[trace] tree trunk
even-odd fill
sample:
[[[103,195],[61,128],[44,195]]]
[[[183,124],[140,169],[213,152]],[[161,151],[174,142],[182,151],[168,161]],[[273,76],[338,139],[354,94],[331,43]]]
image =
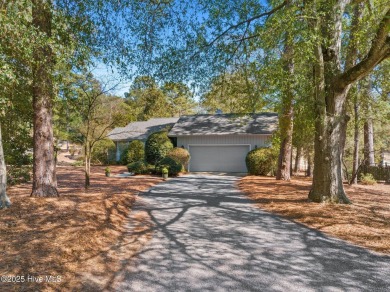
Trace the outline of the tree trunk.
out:
[[[285,64],[285,71],[288,77],[286,84],[284,84],[282,92],[282,106],[281,113],[279,116],[279,125],[281,136],[281,141],[276,178],[278,180],[290,180],[291,170],[292,147],[293,125],[293,102],[294,96],[292,82],[292,77],[294,73],[293,54],[293,48],[292,41],[290,35],[287,35],[285,42],[284,54],[283,56]]]
[[[385,15],[380,22],[368,53],[359,63],[341,72],[341,54],[342,20],[345,8],[349,1],[344,0],[329,2],[318,2],[319,8],[315,13],[322,16],[317,17],[313,26],[316,34],[320,36],[319,41],[314,47],[316,60],[315,67],[315,111],[316,115],[315,130],[315,149],[313,185],[308,197],[313,201],[320,202],[350,203],[344,191],[342,177],[342,170],[340,141],[343,141],[345,133],[342,126],[346,123],[345,108],[345,100],[351,84],[367,76],[375,66],[390,56],[390,44],[388,36],[388,28],[390,24],[390,9],[387,10]]]
[[[365,78],[362,82],[362,95],[365,100],[364,109],[366,118],[364,124],[364,165],[369,166],[375,166],[375,162],[374,135],[374,131],[372,117],[372,110],[370,102],[373,100],[371,95],[372,91],[372,84],[370,78]]]
[[[375,164],[374,149],[374,134],[373,123],[371,118],[369,118],[365,121],[364,126],[364,156],[365,164],[368,166],[374,166]]]
[[[294,173],[296,173],[301,169],[299,169],[301,157],[302,151],[302,147],[297,147],[295,161],[294,169]]]
[[[360,138],[359,123],[360,117],[359,96],[358,87],[353,85],[347,98],[353,98],[354,112],[354,147],[353,160],[352,179],[350,184],[357,184],[357,176],[356,176],[359,166],[359,150]],[[357,40],[359,39],[358,32],[359,25],[362,20],[365,3],[359,3],[355,5],[353,15],[352,21],[351,38],[351,44],[350,44],[346,59],[346,68],[349,69],[355,65],[358,58],[359,53]],[[346,173],[348,170],[345,166]],[[346,133],[344,136],[346,137]],[[348,178],[348,172],[347,175]]]
[[[313,176],[312,169],[312,157],[310,153],[311,152],[308,152],[307,157],[307,164],[308,162],[307,166],[306,175],[307,177],[311,177]]]
[[[354,142],[353,163],[353,167],[352,174],[353,178],[351,182],[351,184],[357,184],[357,177],[355,174],[357,173],[359,165],[359,152],[360,136],[359,121],[360,117],[359,112],[359,105],[357,95],[355,91],[354,98],[354,113],[355,117],[354,118]]]
[[[341,150],[339,143],[342,132],[342,115],[343,109],[340,105],[344,103],[347,92],[346,90],[340,92],[333,90],[332,94],[326,94],[326,100],[331,102],[328,107],[325,115],[318,116],[316,123],[315,146],[314,167],[313,184],[312,189],[309,194],[309,199],[315,202],[317,202],[351,203],[344,192],[342,175]]]
[[[347,136],[347,126],[349,119],[349,117],[346,112],[346,109],[345,109],[341,112],[343,112],[342,116],[344,117],[343,121],[340,124],[340,140],[338,144],[339,144],[340,152],[340,160],[342,165],[345,165],[344,160],[345,148]],[[348,177],[348,173],[342,170],[341,174],[341,178],[343,182]]]
[[[5,160],[2,143],[1,126],[1,122],[0,125],[0,209],[6,208],[10,206],[11,204],[10,200],[7,195],[6,192],[7,177]]]
[[[33,98],[34,120],[33,148],[34,152],[33,157],[33,177],[32,196],[51,197],[58,196],[55,166],[54,147],[52,121],[52,109],[54,96],[52,79],[53,65],[53,54],[50,45],[48,44],[40,44],[34,49],[33,72],[33,89],[32,87]],[[50,37],[51,35],[51,1],[34,0],[32,8],[33,24],[41,33]]]
[[[330,9],[325,4],[324,11],[327,13],[317,29],[326,35],[327,43],[326,48],[323,43],[316,44],[315,51],[316,60],[315,69],[315,109],[316,113],[315,130],[315,143],[313,182],[312,188],[309,194],[309,199],[315,202],[351,203],[344,192],[342,174],[342,150],[340,146],[340,142],[343,138],[344,128],[346,122],[345,111],[345,101],[350,86],[336,87],[335,79],[341,72],[340,66],[341,24],[342,13],[345,3],[338,3]]]
[[[85,189],[88,189],[90,186],[90,160],[91,162],[90,155],[90,151],[88,144],[89,146],[88,142],[85,146],[85,166]]]

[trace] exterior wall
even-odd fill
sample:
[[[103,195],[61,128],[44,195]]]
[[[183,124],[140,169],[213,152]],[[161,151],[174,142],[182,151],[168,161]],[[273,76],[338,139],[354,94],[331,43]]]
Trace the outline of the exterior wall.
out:
[[[246,156],[250,149],[250,145],[232,145],[224,144],[221,146],[215,144],[213,145],[200,146],[198,145],[189,145],[190,149],[191,159],[189,163],[189,171],[192,172],[202,171],[213,172],[226,172],[228,173],[233,172],[246,173],[247,169],[245,160]]]
[[[383,151],[381,155],[381,162],[382,166],[390,166],[390,152],[387,151]]]
[[[116,148],[114,149],[108,149],[108,160],[109,164],[117,162],[116,161]]]
[[[115,142],[116,146],[116,153],[115,157],[117,162],[119,162],[121,157],[121,154],[126,150],[124,149],[128,148],[130,142],[123,141],[117,141]]]
[[[266,147],[270,146],[270,141],[271,135],[209,135],[205,136],[187,136],[177,137],[177,147],[183,147],[188,150],[190,148],[187,146],[196,144],[203,145],[211,145],[215,144],[220,145],[226,144],[239,145],[250,145],[250,150],[257,148]],[[123,152],[129,145],[130,141],[116,141],[116,151],[115,155],[116,161],[120,161],[120,157]]]
[[[177,137],[177,147],[183,147],[188,150],[190,145],[214,145],[212,144],[221,145],[225,144],[238,145],[250,145],[250,150],[257,148],[266,147],[270,146],[270,139],[271,135],[211,135],[203,136],[185,136]]]

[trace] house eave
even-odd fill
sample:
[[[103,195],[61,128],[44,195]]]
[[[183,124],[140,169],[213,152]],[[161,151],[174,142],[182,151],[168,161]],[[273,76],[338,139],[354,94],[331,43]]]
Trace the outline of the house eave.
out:
[[[173,138],[176,137],[190,137],[209,136],[270,136],[274,133],[209,133],[201,134],[203,133],[185,134],[170,134],[169,132],[168,136]]]

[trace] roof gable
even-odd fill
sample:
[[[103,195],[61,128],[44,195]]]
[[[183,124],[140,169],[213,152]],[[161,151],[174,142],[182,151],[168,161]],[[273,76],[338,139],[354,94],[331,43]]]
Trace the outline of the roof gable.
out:
[[[247,134],[272,134],[277,129],[278,117],[276,113],[261,113],[257,114],[227,114],[205,115],[181,116],[169,133],[169,136],[175,137],[176,136],[202,135],[216,135]]]

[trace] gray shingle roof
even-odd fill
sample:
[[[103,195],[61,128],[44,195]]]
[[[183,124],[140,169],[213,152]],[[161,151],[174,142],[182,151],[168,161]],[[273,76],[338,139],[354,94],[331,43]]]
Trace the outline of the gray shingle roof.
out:
[[[173,137],[178,136],[201,135],[219,135],[242,134],[272,134],[277,129],[278,121],[278,115],[275,113],[260,113],[258,114],[227,114],[205,115],[183,116],[180,118],[171,130],[168,135]]]
[[[125,127],[119,127],[112,130],[107,136],[110,139],[114,141],[128,141],[137,139],[138,140],[145,140],[150,134],[166,129],[168,130],[177,122],[178,118],[153,118],[146,121],[134,122],[130,123]]]

